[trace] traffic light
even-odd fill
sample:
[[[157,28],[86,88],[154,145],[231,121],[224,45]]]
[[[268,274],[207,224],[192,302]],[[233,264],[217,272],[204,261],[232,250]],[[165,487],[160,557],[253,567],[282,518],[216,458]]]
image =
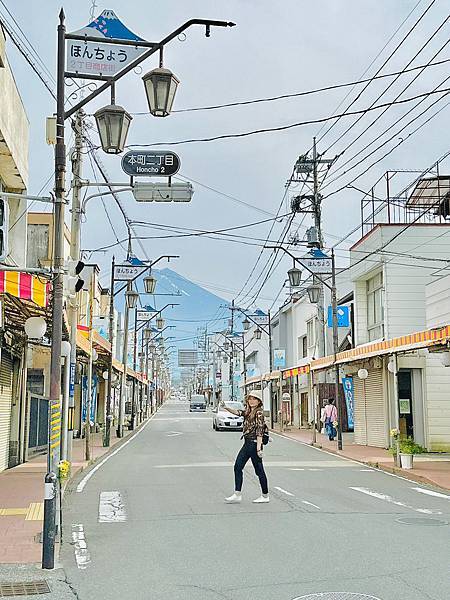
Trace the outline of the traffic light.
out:
[[[4,197],[0,197],[0,262],[5,262],[8,255],[8,241],[9,219],[9,207],[8,200]]]
[[[79,276],[85,265],[85,263],[81,261],[69,260],[67,263],[67,275],[64,276],[64,296],[73,296],[77,294],[82,288],[84,284],[84,280]]]

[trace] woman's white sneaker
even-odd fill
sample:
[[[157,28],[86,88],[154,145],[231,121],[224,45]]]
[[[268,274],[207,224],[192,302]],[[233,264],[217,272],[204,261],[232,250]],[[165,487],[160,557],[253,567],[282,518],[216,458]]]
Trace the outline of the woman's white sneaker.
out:
[[[254,500],[253,499],[253,503],[269,503],[270,501],[270,499],[268,495],[264,496],[265,495],[261,495],[260,497]]]
[[[240,503],[242,499],[242,496],[239,494],[234,493],[229,497],[225,498],[225,503],[232,504],[236,503]]]

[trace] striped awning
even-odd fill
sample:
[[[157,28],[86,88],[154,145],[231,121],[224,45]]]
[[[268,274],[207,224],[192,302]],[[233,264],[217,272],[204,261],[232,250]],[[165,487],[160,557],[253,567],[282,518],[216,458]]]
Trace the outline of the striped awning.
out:
[[[48,303],[50,287],[50,282],[42,276],[40,276],[14,271],[0,271],[0,294],[7,293],[19,299],[33,301],[38,307],[46,308]]]

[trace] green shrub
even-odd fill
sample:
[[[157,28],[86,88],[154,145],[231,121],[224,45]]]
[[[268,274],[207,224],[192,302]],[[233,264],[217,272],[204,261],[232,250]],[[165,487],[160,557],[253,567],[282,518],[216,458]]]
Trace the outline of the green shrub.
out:
[[[425,453],[426,449],[419,444],[417,444],[411,437],[406,439],[401,439],[399,442],[399,447],[400,453],[407,454],[418,454]]]

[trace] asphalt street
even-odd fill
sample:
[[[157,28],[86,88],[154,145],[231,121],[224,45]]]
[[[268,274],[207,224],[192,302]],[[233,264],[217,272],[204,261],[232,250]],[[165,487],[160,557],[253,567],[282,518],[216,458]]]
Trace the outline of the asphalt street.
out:
[[[189,413],[187,404],[167,403],[135,437],[92,471],[83,473],[74,481],[64,505],[65,539],[61,557],[68,581],[80,600],[104,599],[201,600],[290,600],[317,593],[313,598],[344,600],[372,597],[381,600],[448,600],[450,596],[450,496],[276,435],[265,450],[264,460],[269,480],[271,502],[262,506],[251,503],[261,493],[250,462],[244,475],[243,502],[239,505],[228,505],[222,500],[233,492],[233,460],[240,447],[240,432],[214,432],[210,413]]]

